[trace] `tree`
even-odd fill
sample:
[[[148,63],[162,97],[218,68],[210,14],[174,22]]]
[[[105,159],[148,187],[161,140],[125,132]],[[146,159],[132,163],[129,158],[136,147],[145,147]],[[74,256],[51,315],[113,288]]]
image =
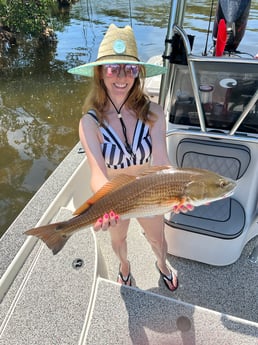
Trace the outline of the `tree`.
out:
[[[15,34],[19,33],[25,36],[34,37],[39,37],[45,34],[49,24],[51,15],[51,7],[57,4],[56,0],[0,0],[0,21],[2,29],[9,31]]]

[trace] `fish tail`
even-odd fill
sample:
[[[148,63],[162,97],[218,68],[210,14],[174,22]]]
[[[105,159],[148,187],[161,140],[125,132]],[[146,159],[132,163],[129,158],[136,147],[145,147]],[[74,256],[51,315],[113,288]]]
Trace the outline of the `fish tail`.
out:
[[[42,226],[35,228],[33,228],[23,233],[27,235],[32,235],[37,237],[41,239],[48,247],[50,249],[51,249],[54,255],[56,254],[62,249],[69,238],[70,237],[60,231],[61,227],[62,228],[63,223],[61,221],[60,223],[56,223]]]

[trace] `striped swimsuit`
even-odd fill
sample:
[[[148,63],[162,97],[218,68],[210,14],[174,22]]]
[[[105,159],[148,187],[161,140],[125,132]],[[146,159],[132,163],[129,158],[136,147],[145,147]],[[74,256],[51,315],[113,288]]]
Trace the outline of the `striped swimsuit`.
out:
[[[140,165],[149,162],[152,150],[152,146],[151,139],[149,131],[149,126],[138,119],[135,127],[131,149],[132,147],[132,153],[129,153],[126,149],[125,145],[118,136],[111,126],[104,122],[104,126],[99,127],[102,134],[104,142],[101,145],[103,156],[105,160],[106,166],[113,169],[122,169],[134,165]],[[94,112],[90,110],[87,114],[93,117],[95,121],[99,124],[99,122]]]

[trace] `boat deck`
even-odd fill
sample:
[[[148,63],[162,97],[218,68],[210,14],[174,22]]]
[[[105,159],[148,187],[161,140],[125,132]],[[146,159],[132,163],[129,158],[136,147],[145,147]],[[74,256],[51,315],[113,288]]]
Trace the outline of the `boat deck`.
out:
[[[118,271],[118,263],[110,246],[108,233],[104,232],[95,233],[88,228],[73,235],[61,252],[54,257],[51,252],[41,241],[37,242],[9,289],[4,295],[1,305],[0,345],[69,344],[151,344],[195,345],[202,344],[253,345],[258,343],[258,265],[249,260],[250,254],[257,243],[257,237],[246,245],[239,260],[232,265],[217,267],[169,255],[168,260],[177,273],[179,280],[179,289],[172,293],[166,289],[155,267],[155,257],[137,222],[132,219],[128,237],[128,250],[134,282],[133,287],[122,287],[115,282]],[[22,233],[27,227],[18,228],[16,223],[25,224],[30,222],[26,208],[20,218],[8,231],[1,241],[1,248],[5,248],[6,259],[2,266],[15,255],[11,241],[14,236],[26,240]],[[82,158],[77,156],[77,146],[58,168],[54,176],[48,180],[49,189],[65,170],[68,176]],[[48,199],[47,206],[57,191],[47,194],[43,187],[31,201],[37,205],[43,198]],[[71,216],[71,210],[60,207],[57,219],[63,219]],[[4,281],[6,269],[2,268],[1,293],[4,293]]]
[[[219,312],[228,314],[258,323],[258,264],[252,263],[249,259],[250,254],[254,248],[258,243],[257,239],[251,240],[245,248],[240,258],[236,263],[225,266],[213,266],[186,259],[168,255],[168,261],[177,273],[179,281],[179,287],[176,291],[172,293],[166,288],[155,267],[155,257],[147,241],[142,234],[139,226],[136,221],[133,221],[128,238],[128,249],[132,272],[134,279],[134,285],[142,290],[147,291],[188,303]],[[111,251],[107,242],[107,233],[98,233],[97,237],[99,241],[103,255],[108,264],[108,274],[110,279],[115,281],[118,271],[117,259]]]

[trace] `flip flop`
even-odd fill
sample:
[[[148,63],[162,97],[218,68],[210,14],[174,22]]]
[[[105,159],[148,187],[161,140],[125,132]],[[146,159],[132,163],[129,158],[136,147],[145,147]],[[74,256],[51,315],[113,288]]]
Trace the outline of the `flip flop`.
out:
[[[121,285],[132,286],[132,276],[130,272],[130,262],[129,264],[129,273],[127,277],[124,277],[121,271],[120,270],[121,263],[119,266],[119,271],[117,279],[118,284],[120,279],[120,281]]]
[[[173,274],[172,270],[168,268],[171,273],[171,278],[166,275],[163,273],[162,273],[157,264],[157,261],[155,264],[157,269],[161,276],[165,284],[169,291],[175,291],[178,287],[178,280],[175,274]],[[171,288],[168,282],[170,282],[172,286]],[[174,278],[175,280],[176,286],[174,283]]]

